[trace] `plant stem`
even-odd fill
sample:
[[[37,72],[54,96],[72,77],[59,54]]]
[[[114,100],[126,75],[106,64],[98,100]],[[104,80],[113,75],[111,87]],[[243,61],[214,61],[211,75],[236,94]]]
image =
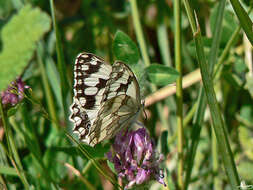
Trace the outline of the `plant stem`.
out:
[[[177,110],[177,129],[178,139],[177,143],[178,145],[177,149],[178,153],[178,185],[180,190],[184,190],[183,169],[184,164],[183,145],[184,140],[183,127],[183,100],[182,79],[182,74],[181,53],[181,0],[174,0],[174,10],[175,30],[174,34],[175,36],[175,65],[177,70],[180,74],[176,82],[176,90]]]
[[[147,49],[143,35],[143,33],[140,22],[139,15],[138,11],[137,6],[136,0],[130,0],[131,10],[132,10],[132,14],[134,25],[135,30],[138,42],[140,46],[141,53],[145,63],[146,67],[150,65],[150,61],[148,56]]]
[[[6,114],[3,109],[1,96],[0,98],[0,118],[2,121],[5,132],[6,140],[7,138],[8,149],[7,153],[11,162],[15,168],[19,177],[23,184],[25,189],[27,190],[29,189],[29,185],[27,181],[26,177],[23,170],[22,164],[19,157],[18,152],[15,145],[12,133],[11,132],[9,129],[9,127],[6,120],[7,119]],[[15,157],[15,161],[14,159]]]
[[[39,43],[38,46],[37,54],[38,62],[40,69],[41,73],[42,81],[45,91],[46,99],[49,111],[50,116],[50,120],[54,121],[53,122],[53,126],[58,129],[59,129],[59,122],[58,120],[56,111],[54,102],[52,93],[50,88],[48,79],[46,73],[42,58],[42,50],[43,48],[41,43]]]
[[[137,7],[136,0],[130,0],[131,7],[133,20],[134,24],[134,26],[138,42],[140,46],[141,51],[145,66],[147,67],[151,64],[150,60],[148,56],[147,48],[145,42],[144,37],[141,26],[140,21],[139,15]],[[159,114],[160,119],[164,125],[168,126],[168,123],[164,116],[164,114]],[[158,102],[157,107],[159,113],[163,113],[162,107],[160,103],[159,104]],[[152,85],[151,84],[151,89],[153,92],[157,90],[156,86]]]
[[[197,18],[193,16],[193,12],[189,4],[188,0],[184,0],[184,3],[191,27],[195,42],[197,55],[202,77],[204,87],[207,100],[209,106],[213,124],[214,129],[216,136],[219,149],[225,170],[229,180],[231,186],[234,190],[238,189],[238,186],[240,183],[239,177],[237,171],[230,146],[227,132],[218,104],[213,86],[212,74],[211,76],[209,70],[206,60],[204,52],[202,38],[200,28],[198,24]]]
[[[69,84],[66,76],[67,76],[66,66],[65,65],[63,49],[61,41],[60,32],[59,32],[55,16],[54,5],[53,0],[50,0],[50,3],[51,13],[54,29],[56,37],[56,43],[57,61],[58,71],[60,75],[61,88],[62,98],[62,102],[65,118],[64,116],[65,121],[65,123],[68,117],[68,113],[67,98],[69,86]]]

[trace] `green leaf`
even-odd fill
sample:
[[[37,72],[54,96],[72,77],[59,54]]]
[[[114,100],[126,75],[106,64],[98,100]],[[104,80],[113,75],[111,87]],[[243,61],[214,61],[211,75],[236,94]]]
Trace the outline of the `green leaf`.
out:
[[[251,162],[247,161],[245,161],[241,162],[239,165],[238,163],[238,168],[241,178],[245,180],[252,181],[253,177],[253,172],[252,174],[253,167],[252,160]],[[248,189],[250,189],[249,187]]]
[[[252,98],[253,96],[253,77],[249,75],[246,75],[246,82],[245,89],[248,90]]]
[[[0,165],[0,174],[11,175],[13,175],[18,176],[18,175],[15,168],[10,167],[6,166]]]
[[[16,106],[12,107],[9,108],[7,112],[7,116],[9,117],[15,114],[18,110],[21,104],[17,104]]]
[[[136,45],[131,39],[128,35],[121,31],[117,31],[115,35],[114,41],[113,44],[113,52],[117,60],[120,60],[128,64],[136,64],[138,61],[140,56],[139,55],[138,49]]]
[[[37,8],[32,8],[29,4],[21,9],[17,15],[13,16],[11,20],[3,27],[1,34],[2,41],[3,47],[0,57],[1,76],[0,81],[0,91],[7,87],[9,83],[22,73],[23,70],[26,66],[31,58],[36,47],[36,43],[50,28],[50,17]]]
[[[239,129],[238,133],[239,139],[239,141],[243,150],[244,154],[249,158],[247,159],[253,160],[253,141],[252,137],[253,137],[252,129],[247,128],[243,126],[240,126]]]
[[[157,85],[161,85],[161,86],[165,85],[170,84],[176,81],[176,80],[179,76],[179,74],[176,70],[171,67],[166,66],[158,64],[153,64],[147,68],[146,67],[146,71],[151,82]]]
[[[112,172],[116,174],[117,172],[115,170],[114,164],[108,160],[107,159],[107,164],[109,168],[110,168]]]

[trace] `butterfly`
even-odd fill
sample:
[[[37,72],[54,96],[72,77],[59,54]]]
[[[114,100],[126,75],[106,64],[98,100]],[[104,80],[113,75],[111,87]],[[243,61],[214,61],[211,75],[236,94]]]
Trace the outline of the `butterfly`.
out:
[[[75,60],[74,71],[74,84],[73,91],[74,89],[73,104],[70,106],[71,114],[69,118],[74,124],[73,133],[78,134],[80,140],[85,143],[91,146],[94,146],[104,140],[114,137],[119,131],[135,122],[142,107],[142,102],[140,96],[140,87],[134,74],[131,70],[128,65],[120,61],[116,61],[112,66],[101,58],[91,53],[80,53]]]

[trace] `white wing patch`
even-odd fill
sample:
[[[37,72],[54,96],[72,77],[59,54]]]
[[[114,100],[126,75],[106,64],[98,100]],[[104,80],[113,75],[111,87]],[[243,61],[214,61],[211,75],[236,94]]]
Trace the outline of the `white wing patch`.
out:
[[[73,103],[70,108],[71,112],[70,119],[74,124],[73,132],[78,134],[80,140],[92,146],[96,145],[103,140],[111,138],[121,129],[132,123],[136,118],[139,112],[141,105],[139,85],[131,69],[125,64],[121,62],[115,62],[112,66],[104,61],[103,59],[89,53],[80,53],[76,59],[74,69],[74,92]]]

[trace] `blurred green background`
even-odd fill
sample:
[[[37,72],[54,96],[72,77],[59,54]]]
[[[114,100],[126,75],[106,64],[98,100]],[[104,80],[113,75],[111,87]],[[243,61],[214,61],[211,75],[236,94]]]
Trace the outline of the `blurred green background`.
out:
[[[94,148],[80,144],[67,134],[72,135],[72,124],[68,119],[70,113],[69,108],[72,102],[73,88],[73,66],[76,56],[83,51],[93,53],[105,59],[109,64],[120,59],[130,65],[137,77],[141,88],[141,97],[146,100],[147,119],[141,118],[157,146],[157,151],[163,154],[165,158],[163,166],[167,188],[154,181],[150,182],[146,189],[227,189],[236,189],[234,184],[240,185],[239,181],[244,181],[248,185],[253,185],[253,112],[252,97],[253,93],[252,44],[252,24],[251,1],[240,1],[193,0],[189,1],[190,7],[186,6],[188,1],[152,0],[82,0],[0,0],[0,32],[1,36],[0,69],[0,91],[4,91],[10,83],[19,76],[31,88],[26,91],[24,100],[15,106],[2,106],[1,111],[0,134],[0,189],[121,189],[109,182],[108,178],[115,184],[121,184],[112,168],[108,167],[104,154],[109,150],[110,146],[107,142],[98,145]],[[203,62],[199,56],[202,49],[210,72],[202,72],[202,78],[205,86],[205,75],[214,79],[207,81],[216,94],[217,102],[212,104],[218,108],[223,124],[218,126],[214,121],[212,107],[209,100],[201,100],[201,91],[203,87],[199,71]],[[198,21],[202,44],[198,45],[198,33],[193,32],[188,10],[190,10]],[[229,139],[228,146],[223,147],[222,138]],[[181,79],[183,80],[183,94],[179,95]],[[232,154],[222,151],[228,147],[232,150]],[[226,160],[232,160],[236,167],[230,166]],[[176,2],[181,5],[181,13],[176,6]],[[182,152],[182,157],[178,157],[178,152]],[[175,92],[176,85],[178,88],[176,97]],[[181,23],[176,27],[181,16]],[[181,127],[181,133],[177,130]]]

